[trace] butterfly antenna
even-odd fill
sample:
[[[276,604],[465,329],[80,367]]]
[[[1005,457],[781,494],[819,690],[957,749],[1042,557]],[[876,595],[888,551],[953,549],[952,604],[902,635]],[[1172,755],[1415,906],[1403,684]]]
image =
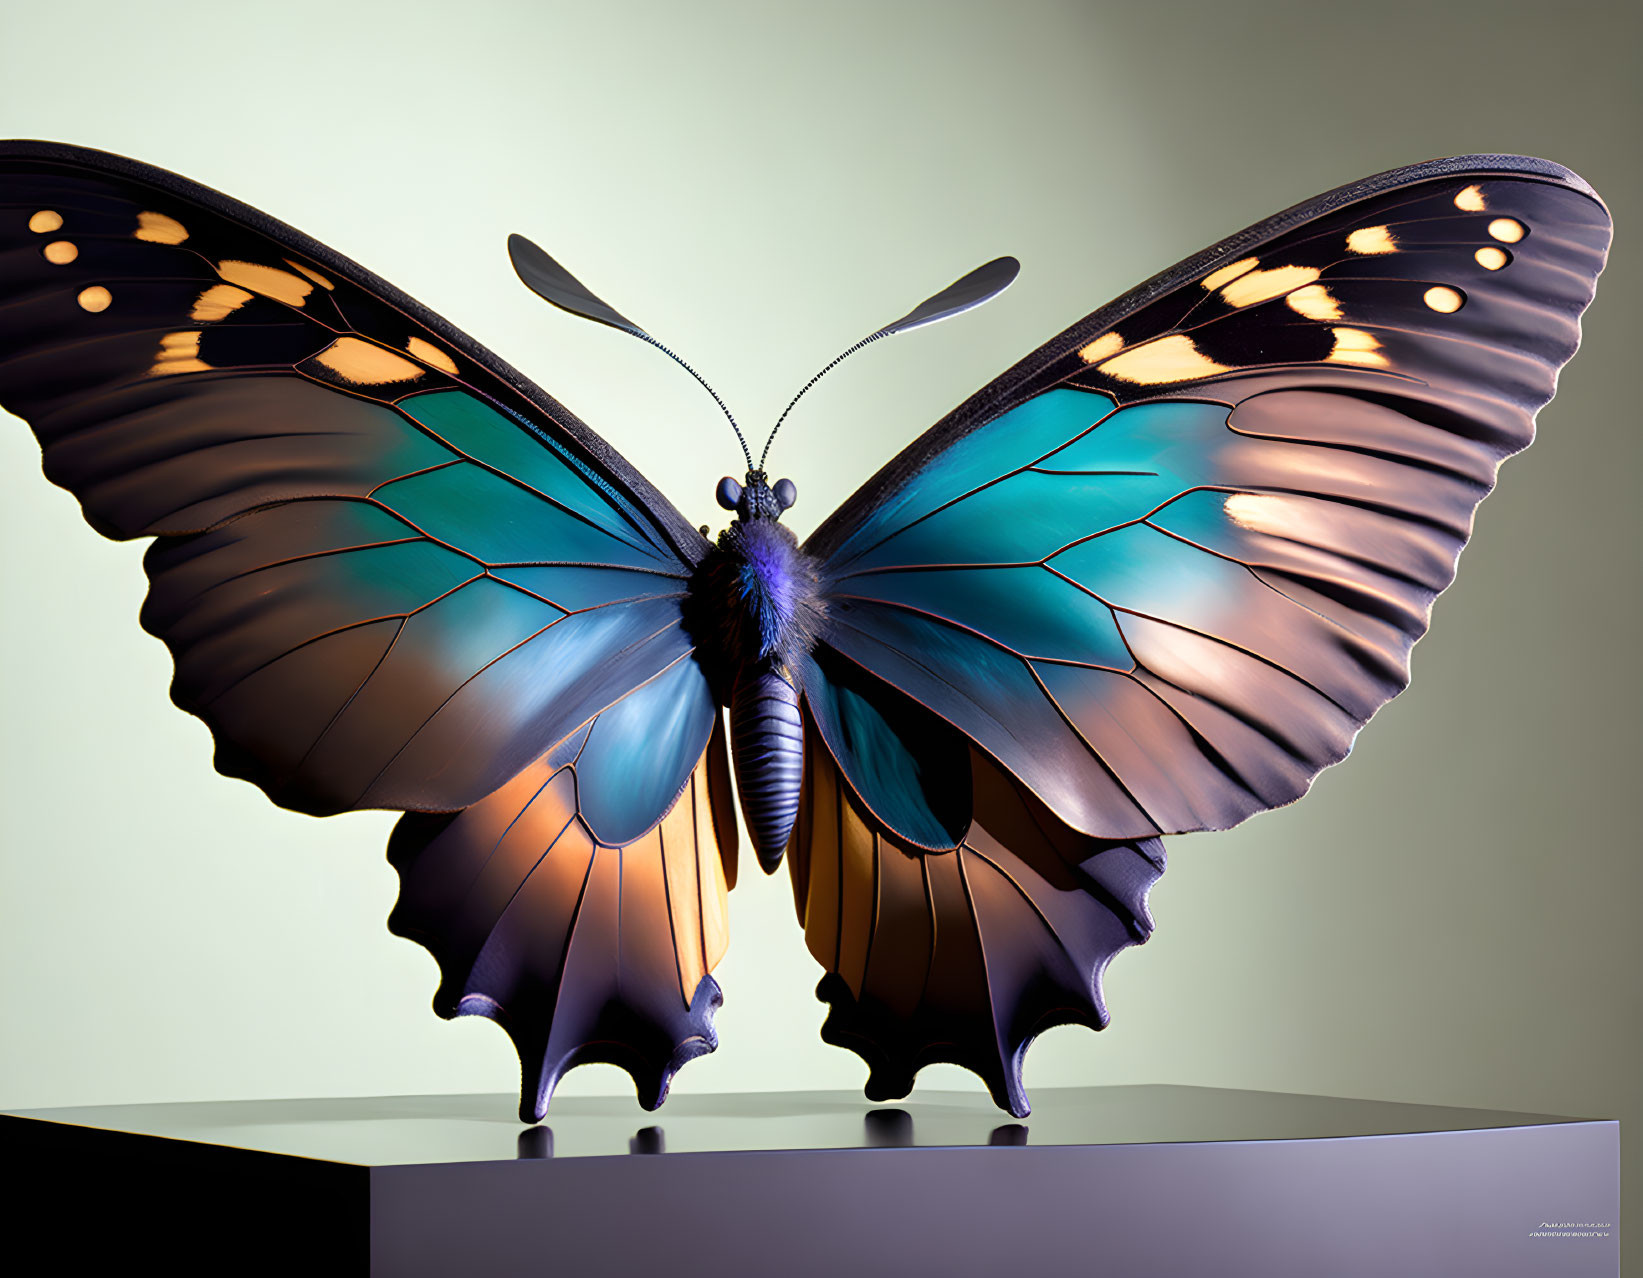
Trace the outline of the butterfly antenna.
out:
[[[758,470],[762,470],[770,448],[778,431],[785,420],[799,400],[831,370],[857,351],[890,333],[886,330],[880,330],[857,342],[832,360],[810,379],[793,398],[781,414],[766,440],[760,455]]]
[[[555,306],[581,317],[618,329],[655,347],[681,367],[708,392],[728,420],[741,448],[750,471],[754,468],[749,445],[725,402],[705,379],[681,357],[594,294],[544,250],[522,235],[509,235],[508,246],[511,261],[522,282],[535,293]]]
[[[680,356],[644,331],[635,327],[625,330],[656,348],[673,360],[696,380],[712,397],[728,420],[747,461],[749,470],[753,469],[751,454],[747,441],[726,404],[706,380]]]
[[[1015,258],[1006,256],[995,259],[972,271],[925,300],[901,318],[875,331],[848,348],[828,363],[805,384],[786,407],[772,429],[761,452],[758,469],[762,470],[770,448],[781,426],[800,399],[829,372],[850,356],[879,339],[926,325],[956,315],[980,305],[1001,293],[1017,276],[1021,266]]]

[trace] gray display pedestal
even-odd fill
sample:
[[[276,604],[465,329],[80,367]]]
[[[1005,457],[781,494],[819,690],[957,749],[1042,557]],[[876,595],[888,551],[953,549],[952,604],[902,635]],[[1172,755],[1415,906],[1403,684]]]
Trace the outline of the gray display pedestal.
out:
[[[123,1272],[140,1260],[166,1274],[591,1275],[1192,1275],[1331,1278],[1437,1275],[1570,1278],[1618,1273],[1618,1123],[1187,1086],[1037,1089],[1035,1114],[1017,1124],[978,1096],[931,1092],[897,1106],[873,1106],[845,1092],[675,1096],[653,1116],[626,1099],[560,1098],[544,1126],[521,1128],[510,1096],[453,1096],[176,1104],[25,1111],[1,1117],[11,1271],[27,1255],[34,1272]]]

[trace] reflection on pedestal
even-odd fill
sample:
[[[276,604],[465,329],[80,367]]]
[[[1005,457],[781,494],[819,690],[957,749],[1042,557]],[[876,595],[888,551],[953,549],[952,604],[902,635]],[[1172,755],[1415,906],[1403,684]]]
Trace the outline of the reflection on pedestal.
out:
[[[1612,1122],[1175,1086],[1040,1090],[1031,1123],[1002,1123],[986,1097],[935,1093],[891,1107],[866,1107],[852,1094],[674,1095],[664,1125],[636,1126],[637,1109],[625,1098],[560,1098],[550,1124],[519,1129],[508,1096],[370,1098],[108,1107],[0,1115],[13,1216],[10,1245],[36,1252],[45,1239],[60,1273],[162,1260],[169,1272],[477,1275],[524,1273],[753,1275],[1091,1273],[1350,1278],[1476,1273],[1496,1278],[1610,1278],[1618,1266],[1618,1126]],[[1542,1221],[1596,1222],[1604,1228],[1546,1234]]]

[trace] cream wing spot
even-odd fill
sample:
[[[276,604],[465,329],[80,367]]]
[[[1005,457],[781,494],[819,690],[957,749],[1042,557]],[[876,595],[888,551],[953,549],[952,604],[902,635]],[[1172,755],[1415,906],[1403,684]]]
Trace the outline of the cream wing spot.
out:
[[[1213,292],[1259,265],[1259,258],[1249,257],[1234,262],[1220,268],[1205,277],[1201,282],[1201,286],[1208,291]]]
[[[1259,493],[1238,492],[1227,495],[1223,503],[1224,514],[1236,525],[1250,531],[1311,545],[1328,544],[1333,538],[1327,515],[1320,515],[1320,509],[1327,510],[1328,504],[1318,500]]]
[[[1397,252],[1397,246],[1395,237],[1386,225],[1361,228],[1353,231],[1347,236],[1347,246],[1350,251],[1362,255],[1375,255]]]
[[[1307,318],[1322,321],[1342,319],[1342,312],[1338,301],[1323,285],[1311,284],[1290,293],[1285,299],[1288,307]]]
[[[1478,264],[1490,271],[1495,271],[1504,267],[1510,260],[1509,256],[1504,250],[1491,246],[1477,249],[1473,256]]]
[[[1488,233],[1492,238],[1505,243],[1515,243],[1521,240],[1526,233],[1526,229],[1522,223],[1512,218],[1503,217],[1492,220],[1487,227]]]
[[[79,306],[90,313],[98,313],[108,308],[112,301],[112,294],[105,286],[95,285],[81,290],[76,299]]]
[[[1481,187],[1475,184],[1466,187],[1456,194],[1453,202],[1455,207],[1463,211],[1474,212],[1480,212],[1486,210],[1486,202]]]
[[[1365,331],[1348,327],[1336,327],[1331,330],[1334,341],[1333,347],[1326,359],[1331,362],[1352,364],[1369,367],[1389,367],[1389,360],[1380,353],[1381,344],[1375,336]]]
[[[1281,266],[1265,270],[1252,270],[1240,276],[1220,290],[1222,298],[1233,307],[1242,308],[1286,294],[1319,278],[1321,270],[1315,267]]]
[[[1099,365],[1099,371],[1116,379],[1140,385],[1156,385],[1187,381],[1231,371],[1231,366],[1222,364],[1203,354],[1189,336],[1182,334],[1172,334],[1134,347],[1108,359]]]
[[[1095,364],[1111,357],[1123,349],[1125,340],[1114,330],[1102,335],[1079,350],[1078,354],[1086,363]]]
[[[1445,286],[1435,286],[1426,290],[1423,299],[1428,308],[1434,311],[1447,314],[1457,312],[1464,304],[1464,296],[1458,290]]]
[[[63,219],[60,213],[53,210],[41,210],[34,213],[28,221],[28,229],[32,232],[39,234],[49,233],[60,229],[63,225]]]
[[[55,241],[46,245],[43,251],[43,255],[47,261],[55,265],[65,265],[74,262],[79,254],[77,246],[68,241]]]

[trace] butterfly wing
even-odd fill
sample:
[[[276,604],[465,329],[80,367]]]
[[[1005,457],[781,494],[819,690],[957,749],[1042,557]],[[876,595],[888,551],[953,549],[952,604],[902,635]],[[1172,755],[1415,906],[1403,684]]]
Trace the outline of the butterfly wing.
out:
[[[726,891],[734,882],[736,837],[723,726],[716,721],[709,747],[694,768],[684,792],[650,830],[620,845],[599,834],[601,808],[630,809],[629,775],[656,769],[668,719],[688,702],[685,667],[676,667],[612,706],[479,803],[454,814],[408,814],[396,825],[388,856],[401,878],[401,896],[389,921],[391,931],[422,943],[436,958],[443,976],[433,1004],[440,1016],[483,1015],[495,1019],[512,1038],[524,1070],[520,1114],[525,1123],[541,1120],[559,1078],[577,1064],[606,1062],[627,1070],[646,1109],[659,1107],[678,1068],[718,1044],[711,1018],[722,997],[711,973],[728,940]]]
[[[570,841],[615,850],[616,879],[703,795],[716,707],[693,661],[680,610],[690,572],[708,545],[663,498],[562,406],[423,307],[310,238],[184,179],[113,156],[45,143],[0,146],[0,404],[30,421],[41,443],[47,477],[76,494],[92,527],[113,538],[152,536],[143,626],[168,644],[177,662],[173,698],[212,729],[220,771],[254,781],[280,805],[317,815],[370,806],[455,815],[409,821],[396,842],[400,871],[418,883],[409,848],[458,865],[494,813],[518,800],[506,861],[519,874],[504,930],[513,936],[558,875]],[[553,999],[521,994],[531,1011],[510,1012],[509,993],[547,980],[565,998],[588,997],[519,947],[492,947],[477,972],[455,973],[441,917],[411,909],[407,923],[469,996],[440,1010],[496,1014],[520,1042],[548,1041]],[[684,938],[671,976],[672,1020],[657,1021],[648,986],[632,1000],[634,1075],[656,1100],[680,1042],[711,1043],[702,944]],[[520,788],[551,764],[583,777],[564,826],[549,830]],[[694,863],[718,865],[714,826],[693,820],[667,843]],[[584,968],[620,962],[617,940],[590,941],[573,919],[564,938]],[[511,860],[525,837],[537,840],[540,866]],[[526,1096],[546,1097],[529,1076]]]
[[[831,1008],[822,1030],[823,1041],[857,1052],[869,1065],[866,1095],[880,1101],[907,1096],[919,1068],[939,1060],[963,1065],[983,1078],[996,1104],[1021,1118],[1030,1111],[1020,1071],[1034,1036],[1061,1023],[1103,1028],[1109,1019],[1100,988],[1100,973],[1120,949],[1145,940],[1153,927],[1146,896],[1166,865],[1161,839],[1105,840],[1078,834],[1054,817],[1031,791],[934,715],[924,714],[882,684],[869,694],[905,727],[918,729],[926,764],[937,760],[948,803],[962,811],[963,826],[952,847],[938,853],[908,840],[869,809],[807,711],[804,789],[788,856],[798,914],[812,955],[828,970],[816,992]],[[858,691],[870,682],[858,674],[849,680]]]
[[[1222,828],[1298,797],[1408,678],[1408,660],[1503,459],[1529,444],[1534,419],[1575,347],[1610,237],[1608,213],[1579,177],[1545,161],[1489,156],[1435,162],[1375,177],[1294,208],[1192,258],[1071,328],[968,401],[872,479],[806,543],[824,565],[829,622],[804,678],[807,711],[848,797],[881,839],[898,840],[929,866],[974,855],[976,831],[1000,828],[978,768],[995,765],[1057,840],[1126,841],[1143,850],[1157,834]],[[1088,978],[1091,1007],[1099,1009],[1099,955],[1071,959],[1080,924],[1056,924],[1042,893],[1016,882],[1039,912],[1039,929],[988,924],[980,897],[929,898],[936,929],[972,930],[985,943],[988,1015],[899,1054],[898,1079],[922,1060],[998,1055],[1007,1076],[1033,1032],[1019,1009],[1062,956],[1037,957],[1045,931]],[[870,987],[824,956],[857,1001],[849,1016],[870,1020]],[[870,893],[852,927],[875,926]]]

